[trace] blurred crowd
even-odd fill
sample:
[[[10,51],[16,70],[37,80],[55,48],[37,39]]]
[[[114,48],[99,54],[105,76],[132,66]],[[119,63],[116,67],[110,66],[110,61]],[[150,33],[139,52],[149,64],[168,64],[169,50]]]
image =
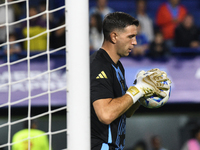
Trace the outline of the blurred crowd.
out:
[[[181,0],[167,0],[162,2],[155,12],[155,16],[150,16],[147,12],[147,8],[146,10],[148,4],[146,0],[134,0],[132,5],[135,5],[135,9],[128,13],[132,16],[136,18],[140,21],[140,25],[138,29],[138,35],[136,36],[137,40],[137,45],[131,53],[131,57],[138,59],[142,58],[146,56],[155,60],[167,60],[172,55],[171,50],[174,48],[188,48],[188,50],[192,49],[196,49],[197,53],[199,51],[200,43],[200,35],[199,28],[195,23],[194,17],[185,6],[181,4]],[[102,38],[102,33],[101,28],[102,20],[106,14],[120,10],[115,10],[108,5],[108,0],[96,0],[96,5],[90,8],[90,49],[92,52],[97,50],[101,47],[103,36]]]
[[[29,1],[29,4],[25,1],[19,2],[15,0],[8,0],[9,5],[5,6],[5,0],[0,0],[0,11],[1,15],[0,22],[0,54],[10,54],[9,61],[14,61],[18,59],[18,56],[21,52],[29,50],[31,52],[40,52],[45,51],[48,49],[55,49],[60,47],[65,46],[66,41],[65,40],[65,12],[64,8],[56,11],[47,12],[65,5],[64,0],[55,1],[57,0],[50,0],[47,6],[46,0]],[[7,60],[7,56],[5,55],[3,59]],[[10,25],[6,25],[7,22]],[[27,9],[27,4],[28,6],[29,9]],[[9,42],[9,44],[6,43]]]
[[[132,147],[125,149],[128,150],[167,150],[167,149],[163,147],[162,139],[160,135],[152,135],[149,140],[150,141],[147,141],[143,139],[140,140],[135,143],[134,143]]]
[[[184,143],[180,143],[180,147],[179,150],[199,150],[200,148],[200,124],[196,122],[198,121],[194,121],[192,122],[188,122],[185,126],[186,128],[184,129],[187,134],[186,138],[185,136],[183,142]],[[169,150],[165,143],[165,145],[164,147],[162,136],[164,135],[153,134],[147,139],[145,136],[144,138],[137,141],[130,147],[129,148],[125,148],[125,150]],[[187,133],[185,129],[189,129]],[[168,141],[167,143],[169,144]]]
[[[18,60],[18,54],[24,51],[37,52],[45,51],[48,49],[56,49],[65,45],[66,41],[65,34],[65,19],[64,8],[56,11],[47,12],[65,5],[65,0],[50,0],[47,8],[46,0],[37,0],[33,3],[29,2],[29,9],[27,9],[27,3],[23,1],[19,2],[15,0],[8,0],[9,5],[6,8],[5,0],[0,0],[0,11],[1,15],[0,22],[0,54],[7,54],[9,53],[10,57],[9,56],[10,61]],[[146,56],[155,60],[167,60],[172,54],[172,48],[188,48],[188,52],[191,49],[198,52],[200,49],[200,37],[199,26],[196,25],[194,17],[187,8],[187,7],[181,4],[181,0],[164,0],[156,10],[154,10],[155,14],[154,16],[148,14],[147,9],[148,5],[148,1],[144,0],[134,0],[130,3],[136,8],[127,13],[141,21],[140,22],[140,26],[138,27],[137,44],[132,52],[130,56],[136,59],[140,59],[146,57]],[[91,53],[99,49],[103,41],[102,28],[102,22],[104,17],[109,13],[120,10],[113,9],[111,4],[109,5],[109,0],[89,0],[96,3],[89,8],[89,35],[90,51]],[[4,59],[6,60],[8,56],[4,55]],[[9,22],[9,26],[5,25]]]

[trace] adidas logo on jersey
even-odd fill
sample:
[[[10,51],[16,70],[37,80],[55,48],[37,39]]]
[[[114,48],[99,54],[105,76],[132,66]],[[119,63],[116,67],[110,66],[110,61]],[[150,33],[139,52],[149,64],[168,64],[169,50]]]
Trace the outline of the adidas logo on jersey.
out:
[[[102,78],[107,79],[107,76],[104,71],[101,71],[101,74],[100,72],[96,78],[97,79],[104,79]]]

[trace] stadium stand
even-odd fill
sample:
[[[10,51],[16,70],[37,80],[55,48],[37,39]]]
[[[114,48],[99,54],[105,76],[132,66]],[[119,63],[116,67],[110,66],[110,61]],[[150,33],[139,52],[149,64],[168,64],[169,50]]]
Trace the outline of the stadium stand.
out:
[[[128,13],[129,13],[133,12],[136,8],[135,4],[136,0],[108,0],[108,6],[112,7],[115,11],[122,11]],[[200,27],[200,18],[199,20],[200,12],[200,1],[198,0],[189,0],[191,1],[185,0],[180,0],[180,4],[184,5],[187,8],[188,12],[194,16],[195,24],[196,24],[199,29]],[[155,16],[159,6],[164,2],[167,2],[167,0],[148,0],[147,3],[147,12],[150,18],[152,18],[153,21],[155,21]],[[193,53],[200,54],[199,49],[182,48],[172,48],[171,51],[171,53],[177,54],[178,53],[185,53],[187,54],[191,52]],[[89,0],[89,7],[95,6],[96,0]]]

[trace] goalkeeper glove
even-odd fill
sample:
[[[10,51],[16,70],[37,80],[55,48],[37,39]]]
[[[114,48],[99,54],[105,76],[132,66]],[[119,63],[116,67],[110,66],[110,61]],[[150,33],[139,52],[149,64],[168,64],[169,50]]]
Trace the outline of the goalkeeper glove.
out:
[[[161,76],[155,76],[155,79],[153,80],[157,81],[157,82],[162,84],[162,87],[161,85],[159,89],[166,90],[167,90],[171,87],[165,84],[164,86],[161,82],[165,81],[169,81],[170,85],[171,84],[171,80],[167,77],[167,73],[163,71],[161,71],[157,68],[153,68],[155,69],[152,69],[146,72],[157,72],[159,74],[160,72]]]
[[[163,97],[167,96],[165,95],[167,94],[158,89],[169,89],[169,86],[167,85],[162,84],[161,81],[166,81],[168,78],[165,76],[163,76],[163,72],[159,70],[155,70],[154,72],[150,71],[146,72],[145,71],[141,71],[138,73],[136,81],[137,81],[136,85],[134,86],[129,87],[129,88],[126,93],[127,94],[128,94],[132,97],[133,101],[134,104],[140,97],[145,96],[150,96],[154,94],[154,93]]]

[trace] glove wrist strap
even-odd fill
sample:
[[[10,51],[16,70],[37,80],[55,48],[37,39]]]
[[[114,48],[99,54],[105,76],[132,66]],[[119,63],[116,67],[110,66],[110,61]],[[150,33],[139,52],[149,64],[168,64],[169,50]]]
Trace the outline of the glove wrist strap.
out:
[[[136,86],[133,86],[129,87],[129,88],[126,92],[126,94],[130,95],[133,101],[133,103],[136,103],[138,99],[144,95],[145,94],[138,89],[140,88]]]

